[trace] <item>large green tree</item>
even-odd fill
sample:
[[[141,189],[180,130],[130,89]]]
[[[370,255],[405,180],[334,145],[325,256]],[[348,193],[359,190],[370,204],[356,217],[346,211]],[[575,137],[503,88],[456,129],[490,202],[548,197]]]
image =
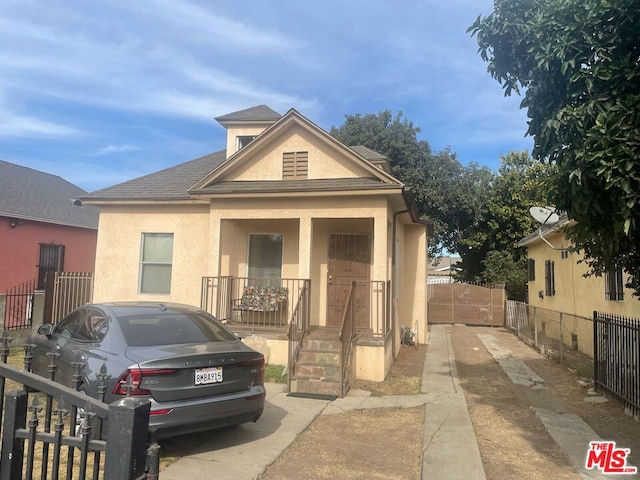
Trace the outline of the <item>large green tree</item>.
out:
[[[506,285],[508,297],[512,299],[524,300],[523,294],[526,290],[526,265],[523,261],[526,257],[526,250],[517,247],[517,242],[536,228],[538,224],[529,216],[530,206],[546,204],[547,184],[556,172],[553,166],[535,161],[526,151],[520,152],[515,151],[500,157],[501,165],[491,184],[484,202],[481,221],[472,225],[465,231],[460,243],[471,247],[468,255],[462,258],[462,277],[468,280],[477,280],[487,283],[501,283]]]
[[[575,246],[583,251],[593,273],[598,274],[620,265],[630,274],[628,286],[640,294],[640,104],[640,2],[636,0],[495,0],[493,13],[479,18],[468,30],[477,37],[480,55],[488,64],[488,72],[502,84],[506,95],[523,90],[524,96],[521,105],[529,113],[528,132],[534,139],[533,155],[537,159],[554,164],[558,168],[548,197],[558,209],[567,213],[577,223],[567,232]]]
[[[416,198],[420,213],[434,220],[435,234],[430,243],[430,254],[435,257],[445,248],[452,252],[458,250],[459,232],[466,228],[468,224],[474,221],[478,211],[482,209],[482,199],[492,176],[489,169],[475,165],[465,167],[456,159],[456,154],[447,148],[438,152],[434,152],[427,141],[418,139],[419,129],[400,112],[394,116],[388,109],[377,114],[366,114],[346,115],[344,124],[338,127],[332,127],[330,133],[342,142],[350,146],[363,145],[385,155],[389,160],[394,175],[410,187]]]

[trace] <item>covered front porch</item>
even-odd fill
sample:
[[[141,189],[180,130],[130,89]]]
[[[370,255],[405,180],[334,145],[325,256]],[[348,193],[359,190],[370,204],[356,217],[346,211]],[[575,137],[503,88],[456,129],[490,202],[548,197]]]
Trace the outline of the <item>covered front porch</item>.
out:
[[[332,290],[333,298],[320,302],[313,302],[314,297],[320,293],[312,290],[312,281],[307,279],[261,277],[244,277],[223,276],[219,277],[202,277],[201,307],[226,324],[237,333],[244,334],[260,333],[287,334],[291,324],[297,320],[310,329],[316,327],[341,327],[349,295],[353,295],[354,307],[354,332],[357,337],[370,339],[383,338],[391,332],[389,301],[390,281],[357,281]],[[323,308],[325,317],[325,322],[311,321],[320,317],[312,314],[312,308]]]
[[[290,391],[305,391],[309,393],[333,393],[339,396],[346,395],[353,378],[383,379],[386,372],[385,362],[391,342],[390,281],[353,282],[339,291],[331,301],[313,302],[314,291],[310,280],[266,277],[224,277],[203,277],[201,307],[225,323],[242,339],[255,334],[267,339],[272,363],[287,364]],[[321,325],[311,322],[313,305],[330,305],[327,320]],[[315,382],[308,378],[322,379]]]
[[[425,282],[420,277],[422,262],[419,252],[426,251],[425,226],[402,222],[398,215],[390,215],[385,197],[351,198],[349,205],[335,197],[318,200],[298,199],[296,205],[282,199],[262,200],[271,215],[266,219],[257,208],[247,208],[249,203],[229,202],[229,208],[216,210],[216,216],[211,218],[210,275],[202,277],[200,301],[202,308],[223,321],[242,338],[257,334],[267,339],[270,352],[270,363],[289,365],[289,372],[302,371],[301,362],[309,362],[308,371],[326,379],[330,372],[316,368],[325,358],[339,356],[341,374],[379,382],[384,379],[400,346],[400,324],[424,327],[424,295],[419,286]],[[309,339],[310,332],[322,330],[324,336],[335,334],[335,340],[322,345]]]

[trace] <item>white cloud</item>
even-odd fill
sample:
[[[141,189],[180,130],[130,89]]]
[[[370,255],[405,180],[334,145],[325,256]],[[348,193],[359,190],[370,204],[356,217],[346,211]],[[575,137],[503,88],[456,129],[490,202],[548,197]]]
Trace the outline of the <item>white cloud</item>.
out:
[[[4,111],[2,116],[0,116],[0,137],[8,138],[13,137],[36,138],[61,138],[81,135],[80,131],[72,127],[51,122],[28,116],[23,116]]]
[[[116,7],[112,5],[72,9],[67,19],[64,8],[55,16],[43,11],[39,15],[31,10],[14,7],[0,21],[0,43],[16,45],[16,49],[5,49],[0,54],[0,67],[5,73],[0,81],[0,92],[19,92],[26,104],[45,98],[74,103],[78,106],[94,106],[130,112],[151,113],[210,121],[213,116],[230,111],[215,106],[234,105],[249,106],[266,103],[277,109],[287,109],[292,106],[314,107],[317,101],[290,94],[276,86],[261,85],[259,76],[251,69],[237,68],[248,65],[244,62],[238,63],[239,49],[250,49],[242,54],[278,58],[289,54],[297,48],[291,38],[274,30],[236,21],[217,14],[194,3],[157,0],[148,0]],[[106,16],[97,22],[100,9]]]
[[[94,155],[98,156],[107,155],[118,153],[136,151],[140,150],[140,148],[133,145],[125,144],[123,145],[109,145],[101,148],[97,150],[97,151]]]
[[[173,0],[149,0],[130,4],[130,8],[136,10],[142,14],[145,19],[154,18],[156,22],[169,30],[164,34],[171,37],[171,33],[179,34],[174,37],[180,42],[214,45],[216,49],[225,48],[233,51],[246,50],[262,52],[267,51],[275,52],[282,54],[295,47],[295,42],[283,34],[272,29],[266,29],[247,23],[237,21],[217,14],[210,8],[203,8],[193,3],[187,2],[177,2]]]

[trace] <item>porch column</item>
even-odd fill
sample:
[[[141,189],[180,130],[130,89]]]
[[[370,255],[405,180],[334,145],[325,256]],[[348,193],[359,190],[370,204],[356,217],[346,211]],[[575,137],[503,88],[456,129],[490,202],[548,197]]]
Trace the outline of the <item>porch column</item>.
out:
[[[305,279],[311,279],[311,259],[313,230],[311,217],[306,216],[299,219],[299,245],[298,268],[298,278]]]
[[[390,256],[388,250],[389,241],[388,240],[388,224],[386,211],[382,211],[374,216],[374,222],[373,253],[372,280],[386,281],[388,278],[388,263]]]
[[[220,275],[220,258],[221,236],[221,232],[222,222],[220,217],[215,215],[215,210],[211,209],[210,222],[210,231],[209,254],[209,276],[216,277]]]

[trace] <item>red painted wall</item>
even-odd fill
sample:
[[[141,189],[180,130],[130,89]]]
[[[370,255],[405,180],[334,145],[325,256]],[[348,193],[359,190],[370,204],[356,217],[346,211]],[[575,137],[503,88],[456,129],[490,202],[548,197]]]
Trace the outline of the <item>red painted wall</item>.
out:
[[[30,280],[37,279],[40,247],[39,243],[52,243],[65,245],[64,270],[71,272],[93,272],[95,267],[95,256],[97,236],[97,230],[64,226],[59,225],[0,217],[0,293],[5,293],[8,289]],[[14,221],[15,227],[11,226]]]

